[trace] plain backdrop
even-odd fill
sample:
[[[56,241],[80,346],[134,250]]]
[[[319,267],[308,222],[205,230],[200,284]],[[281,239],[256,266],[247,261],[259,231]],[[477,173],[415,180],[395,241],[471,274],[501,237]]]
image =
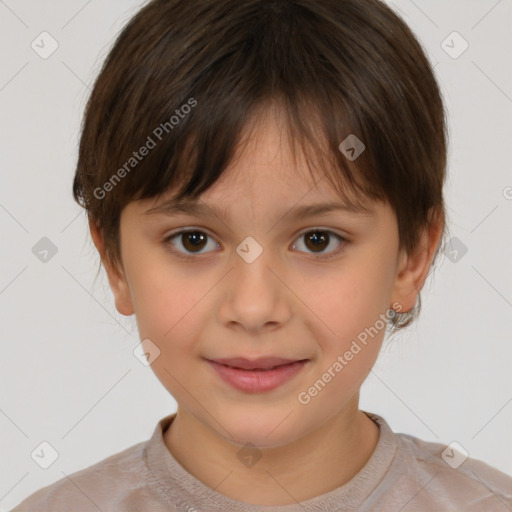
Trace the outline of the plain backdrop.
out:
[[[0,343],[0,509],[7,510],[38,489],[150,437],[158,420],[176,410],[176,404],[151,371],[132,354],[139,341],[134,318],[125,318],[116,311],[104,270],[94,284],[98,257],[89,235],[84,214],[70,195],[82,114],[93,81],[117,33],[142,4],[139,0],[62,0],[54,1],[0,0],[1,67],[0,72],[0,244]],[[449,227],[457,253],[444,252],[422,292],[423,311],[417,323],[387,343],[361,391],[361,409],[381,414],[395,431],[446,444],[456,441],[472,456],[512,475],[512,329],[512,188],[511,155],[512,127],[512,70],[510,64],[512,33],[512,2],[508,0],[398,0],[390,4],[415,31],[435,68],[449,113],[450,143],[446,196]],[[59,457],[47,470],[40,467],[30,455],[45,441],[53,445]],[[30,45],[43,32],[48,32],[58,44],[57,50],[44,60]],[[46,263],[37,257],[38,244],[54,247]]]

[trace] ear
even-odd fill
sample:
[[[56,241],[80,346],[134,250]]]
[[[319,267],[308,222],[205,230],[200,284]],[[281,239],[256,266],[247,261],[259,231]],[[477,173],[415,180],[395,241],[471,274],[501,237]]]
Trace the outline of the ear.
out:
[[[400,254],[398,267],[392,297],[392,303],[400,303],[401,309],[396,312],[403,313],[412,310],[415,306],[418,294],[423,287],[440,241],[444,228],[444,217],[442,212],[436,212],[432,217],[431,223],[423,231],[416,247],[412,253],[407,255],[404,249]]]
[[[122,272],[115,268],[106,255],[104,239],[102,232],[94,220],[89,216],[89,229],[95,246],[99,253],[109,281],[110,287],[114,295],[116,309],[121,314],[127,316],[134,314],[134,309],[131,298],[130,290],[127,282]]]

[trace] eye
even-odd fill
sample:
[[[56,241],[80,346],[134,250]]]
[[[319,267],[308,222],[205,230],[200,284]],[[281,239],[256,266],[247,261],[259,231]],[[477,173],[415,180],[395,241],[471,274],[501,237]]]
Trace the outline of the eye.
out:
[[[203,231],[191,229],[187,230],[183,230],[175,233],[166,238],[164,241],[175,247],[180,245],[185,249],[185,253],[180,248],[172,251],[181,257],[190,259],[194,257],[193,254],[201,254],[201,250],[208,245],[207,241],[210,236]],[[176,245],[171,240],[176,239]],[[213,244],[218,247],[219,247],[219,244]]]
[[[313,251],[314,254],[320,254],[322,259],[326,259],[337,255],[348,241],[343,237],[331,231],[327,230],[317,229],[316,228],[303,233],[299,236],[298,240],[304,239],[306,248]],[[323,256],[324,249],[330,245],[332,240],[332,236],[338,239],[339,243],[338,248],[328,252],[328,256]],[[302,244],[294,244],[293,246],[294,250],[297,246]]]
[[[305,240],[304,244],[307,250],[311,250],[314,255],[318,254],[317,258],[327,259],[336,256],[344,247],[348,242],[348,240],[332,231],[319,229],[315,228],[303,233],[299,236],[298,240]],[[172,252],[178,256],[187,259],[194,259],[194,254],[201,254],[208,251],[202,250],[208,246],[208,239],[213,240],[211,236],[203,231],[196,229],[180,230],[172,234],[164,239],[164,243],[173,246]],[[331,243],[333,235],[338,241],[338,248],[334,250],[328,251],[326,256],[324,256],[325,250]],[[220,248],[219,243],[213,243],[214,248]],[[293,250],[297,247],[298,244],[293,244]]]

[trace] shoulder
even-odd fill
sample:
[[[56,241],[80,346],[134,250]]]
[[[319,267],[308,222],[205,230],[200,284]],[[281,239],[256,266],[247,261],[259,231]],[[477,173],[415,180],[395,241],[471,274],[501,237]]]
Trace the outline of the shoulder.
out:
[[[470,511],[483,510],[487,511],[512,509],[512,477],[502,472],[480,460],[469,457],[464,448],[454,443],[449,445],[425,441],[407,434],[395,434],[397,442],[397,454],[392,467],[401,481],[409,484],[411,490],[415,489],[416,495],[411,497],[411,506],[415,499],[420,503],[429,501],[429,506],[436,506],[443,510],[461,510]],[[426,495],[430,496],[427,501]]]
[[[144,453],[147,440],[130,447],[123,451],[110,456],[86,468],[66,476],[50,485],[40,489],[28,497],[11,511],[14,512],[40,512],[49,511],[56,512],[73,510],[83,512],[103,510],[105,512],[109,510],[120,510],[119,504],[137,493],[144,484],[151,476],[144,462]]]

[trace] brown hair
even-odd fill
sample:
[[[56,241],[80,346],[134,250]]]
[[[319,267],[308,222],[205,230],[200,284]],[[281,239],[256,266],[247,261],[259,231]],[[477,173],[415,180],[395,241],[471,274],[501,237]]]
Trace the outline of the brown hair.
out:
[[[286,115],[289,140],[300,145],[308,161],[322,161],[318,167],[340,195],[350,203],[344,192],[349,189],[360,205],[374,201],[387,201],[397,214],[400,248],[410,253],[416,246],[422,230],[438,215],[445,221],[443,186],[445,176],[447,141],[443,100],[431,65],[409,27],[380,0],[154,0],[145,5],[120,32],[96,80],[85,111],[73,188],[74,198],[101,229],[105,242],[106,256],[116,269],[122,268],[119,241],[120,212],[131,201],[158,197],[179,185],[176,199],[196,199],[220,177],[240,143],[242,131],[260,110],[277,103]],[[365,151],[353,162],[338,147],[352,133],[365,144]],[[415,310],[389,319],[396,329],[409,324],[420,312]]]

